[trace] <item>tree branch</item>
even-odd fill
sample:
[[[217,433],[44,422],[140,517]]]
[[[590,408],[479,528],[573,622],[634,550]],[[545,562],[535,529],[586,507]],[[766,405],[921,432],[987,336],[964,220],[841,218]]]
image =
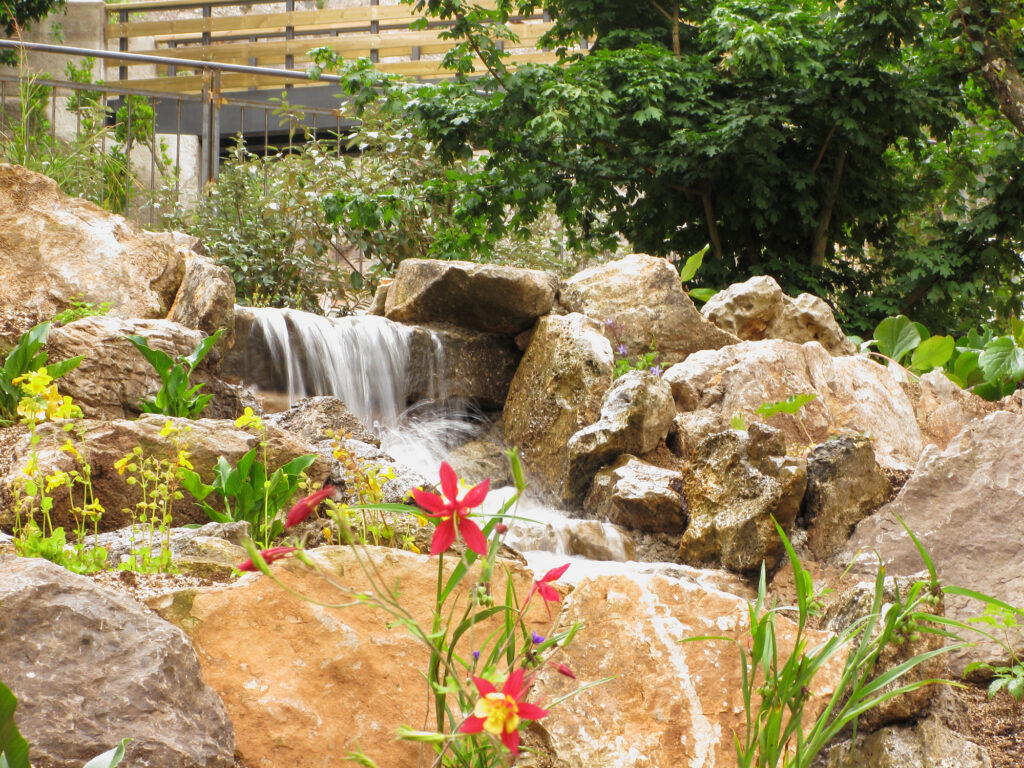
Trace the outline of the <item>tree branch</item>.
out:
[[[992,90],[1000,110],[1020,134],[1024,136],[1024,78],[1015,62],[1013,51],[1009,50],[989,30],[983,19],[971,13],[971,8],[965,0],[958,0],[957,12],[964,30],[966,38],[972,43],[980,43],[981,49],[976,52],[982,63],[981,70],[982,76]]]
[[[713,254],[716,259],[723,259],[724,255],[714,214],[709,192],[706,191],[701,193],[701,198],[704,210],[706,223]]]

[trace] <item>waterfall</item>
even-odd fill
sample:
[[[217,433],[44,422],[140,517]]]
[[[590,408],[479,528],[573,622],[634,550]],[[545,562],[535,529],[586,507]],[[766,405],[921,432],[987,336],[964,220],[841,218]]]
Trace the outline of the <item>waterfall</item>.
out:
[[[249,343],[254,347],[264,346],[273,375],[287,393],[290,405],[306,396],[333,395],[344,401],[349,410],[367,426],[378,428],[396,424],[406,407],[408,367],[413,329],[377,316],[359,316],[334,319],[296,310],[265,308],[248,309],[254,317]],[[431,367],[436,371],[442,367],[443,362],[431,361]]]

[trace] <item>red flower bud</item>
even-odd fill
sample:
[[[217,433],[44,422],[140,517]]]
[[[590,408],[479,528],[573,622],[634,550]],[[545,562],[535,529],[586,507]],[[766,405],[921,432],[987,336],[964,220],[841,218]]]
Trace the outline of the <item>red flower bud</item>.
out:
[[[316,508],[322,501],[332,494],[336,489],[332,486],[324,486],[322,489],[302,499],[292,507],[286,518],[285,527],[289,528],[305,520]]]
[[[281,546],[260,551],[260,556],[268,565],[280,559],[297,550],[297,547],[291,546]],[[251,558],[236,567],[241,571],[247,571],[254,572],[258,570]]]
[[[556,663],[552,661],[549,661],[548,664],[553,667],[561,674],[574,680],[577,679],[576,676],[568,666],[564,664],[560,663]]]

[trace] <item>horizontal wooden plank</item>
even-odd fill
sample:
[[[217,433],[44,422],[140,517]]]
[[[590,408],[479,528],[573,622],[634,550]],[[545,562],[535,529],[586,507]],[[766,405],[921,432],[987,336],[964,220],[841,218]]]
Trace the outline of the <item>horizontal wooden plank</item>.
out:
[[[421,55],[446,52],[451,46],[451,41],[439,39],[439,30],[390,32],[375,35],[367,34],[314,37],[302,37],[290,40],[266,40],[254,42],[224,43],[205,46],[182,46],[171,49],[155,49],[131,52],[170,58],[190,59],[228,63],[245,63],[254,58],[266,66],[273,62],[283,62],[285,55],[308,61],[307,52],[313,48],[325,46],[348,58],[368,57],[371,50],[376,50],[381,57],[398,56],[411,56],[412,48],[419,48]],[[522,48],[532,48],[550,25],[544,24],[515,24],[510,25],[521,41],[510,45]],[[123,66],[121,62],[111,59],[106,62],[108,69]],[[147,66],[143,63],[127,62],[127,66]]]
[[[177,19],[158,21],[135,21],[108,24],[105,29],[107,39],[160,36],[178,34],[200,35],[204,32],[242,32],[279,29],[290,26],[297,28],[327,28],[335,26],[339,28],[367,26],[373,21],[385,22],[390,26],[403,24],[407,25],[422,16],[412,13],[412,7],[407,5],[393,6],[365,6],[348,8],[272,13],[249,13],[214,17]]]
[[[129,2],[107,2],[106,11],[109,17],[117,17],[122,12],[134,13],[159,10],[188,10],[201,9],[207,6],[217,7],[228,6],[251,6],[275,4],[280,5],[282,0],[133,0]],[[494,8],[494,4],[485,0],[477,0],[477,5]],[[384,8],[398,8],[404,5],[400,3],[396,5],[383,5],[377,7]]]
[[[164,77],[140,79],[131,79],[124,82],[134,88],[163,93],[199,93],[202,88],[202,75],[182,75],[177,77]],[[288,81],[273,77],[226,73],[221,78],[221,92],[238,91],[252,87],[280,89],[289,82],[298,87],[309,85],[323,85],[314,81]],[[439,60],[424,61],[392,62],[376,65],[382,71],[412,77],[429,78],[442,78],[450,76],[450,72],[441,68]],[[559,57],[553,52],[539,52],[512,56],[510,66],[526,63],[556,63]],[[476,69],[482,73],[484,68],[480,63]]]

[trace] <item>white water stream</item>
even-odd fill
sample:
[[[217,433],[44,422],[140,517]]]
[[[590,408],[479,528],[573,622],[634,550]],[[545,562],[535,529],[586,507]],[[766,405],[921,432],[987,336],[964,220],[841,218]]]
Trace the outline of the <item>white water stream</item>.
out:
[[[274,368],[284,376],[289,404],[309,395],[333,395],[341,399],[357,418],[381,437],[381,449],[400,463],[428,478],[436,478],[440,464],[452,447],[475,438],[483,426],[466,412],[438,403],[433,407],[406,407],[412,328],[378,317],[366,316],[332,319],[300,311],[263,308],[252,310],[255,317],[252,334],[262,334]],[[564,580],[571,582],[591,573],[609,571],[610,562],[626,562],[632,543],[612,524],[576,519],[527,495],[520,501],[516,514],[521,520],[512,521],[505,542],[522,553],[537,573],[570,560],[576,563]],[[446,368],[440,340],[434,337],[430,359],[417,361],[434,380],[432,399],[443,401],[446,388],[438,373]],[[484,513],[496,513],[513,493],[511,488],[494,489],[484,504]]]

